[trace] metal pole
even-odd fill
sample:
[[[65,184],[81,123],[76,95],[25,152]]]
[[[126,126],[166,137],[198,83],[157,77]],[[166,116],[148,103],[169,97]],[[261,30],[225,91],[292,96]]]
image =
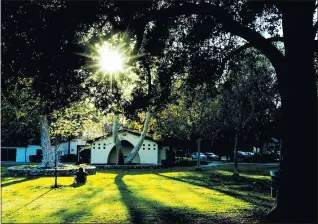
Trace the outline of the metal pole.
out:
[[[55,183],[54,187],[57,188],[57,147],[55,147]]]
[[[201,140],[203,139],[199,138],[197,141],[198,145],[198,149],[197,162],[197,166],[199,169],[200,165],[200,158],[201,144]]]

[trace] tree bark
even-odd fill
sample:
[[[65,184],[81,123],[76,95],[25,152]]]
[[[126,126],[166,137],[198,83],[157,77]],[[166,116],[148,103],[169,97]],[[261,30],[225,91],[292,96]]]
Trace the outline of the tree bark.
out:
[[[125,164],[131,164],[133,160],[138,153],[142,145],[146,135],[150,120],[151,120],[152,114],[150,107],[149,107],[147,112],[142,132],[138,142],[137,143],[134,147],[130,154],[125,158]]]
[[[54,161],[55,161],[54,157],[54,153],[53,148],[51,145],[49,133],[49,128],[47,119],[48,118],[44,115],[40,117],[40,130],[41,138],[42,156],[42,160],[41,164],[38,165],[38,167],[43,168],[51,168],[55,166]]]
[[[237,149],[238,143],[238,131],[235,136],[234,154],[234,167],[233,176],[235,177],[239,176],[238,165],[238,153]]]
[[[116,149],[117,159],[116,165],[123,165],[124,163],[123,155],[122,151],[122,147],[121,142],[118,137],[118,127],[119,129],[118,121],[118,117],[116,114],[114,117],[113,124],[113,128],[112,133],[113,141],[115,145]]]
[[[313,61],[313,54],[314,50],[310,44],[313,36],[312,31],[312,9],[314,6],[314,1],[306,1],[304,2],[287,2],[281,3],[279,7],[283,15],[283,29],[285,41],[285,67],[282,71],[287,73],[289,78],[282,80],[277,80],[285,83],[280,87],[282,101],[283,119],[282,153],[282,158],[279,169],[278,189],[277,196],[276,205],[272,212],[268,215],[268,220],[278,222],[317,223],[317,99]],[[285,74],[276,74],[279,77]],[[304,155],[306,159],[304,159],[300,154]]]

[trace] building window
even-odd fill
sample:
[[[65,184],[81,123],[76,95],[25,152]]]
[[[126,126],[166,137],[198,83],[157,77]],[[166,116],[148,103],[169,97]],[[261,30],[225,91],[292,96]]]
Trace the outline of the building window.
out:
[[[97,144],[100,145],[100,143]]]
[[[156,148],[152,148],[155,150],[156,150]]]
[[[92,148],[95,149],[95,147]]]
[[[150,150],[150,147],[147,149]]]
[[[106,143],[103,144],[106,145]]]
[[[145,144],[142,145],[145,146]]]
[[[106,147],[103,148],[106,149]]]
[[[100,147],[97,148],[100,149]]]
[[[150,144],[147,145],[150,146]]]
[[[156,146],[156,144],[153,144],[153,146]]]
[[[95,145],[95,143],[92,144]]]
[[[144,146],[143,149],[144,150],[145,150]]]

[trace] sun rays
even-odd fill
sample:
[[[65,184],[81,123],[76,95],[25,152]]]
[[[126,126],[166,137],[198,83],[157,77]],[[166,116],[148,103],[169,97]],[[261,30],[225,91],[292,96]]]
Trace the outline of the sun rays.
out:
[[[88,59],[84,68],[88,69],[90,74],[87,79],[96,81],[101,82],[109,81],[111,89],[114,81],[122,79],[124,77],[134,80],[133,76],[137,76],[132,71],[135,64],[136,60],[143,55],[138,55],[133,52],[134,50],[135,42],[133,38],[130,38],[127,32],[122,32],[110,35],[109,37],[104,39],[100,36],[98,41],[92,44],[88,44],[88,51],[85,53],[78,53],[78,54],[87,58]]]

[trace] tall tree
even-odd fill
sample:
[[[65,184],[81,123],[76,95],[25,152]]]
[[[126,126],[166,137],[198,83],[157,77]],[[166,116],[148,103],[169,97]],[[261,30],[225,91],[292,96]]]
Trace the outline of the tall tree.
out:
[[[277,199],[277,205],[269,217],[281,221],[312,222],[316,221],[316,213],[317,203],[308,204],[308,199],[318,196],[316,191],[317,185],[315,179],[318,170],[310,168],[310,164],[317,164],[317,144],[316,140],[317,132],[317,90],[314,71],[313,58],[317,43],[314,39],[315,27],[313,23],[313,14],[316,8],[315,0],[303,2],[281,2],[277,1],[271,2],[221,2],[217,1],[209,2],[189,2],[161,3],[161,7],[156,7],[139,17],[142,22],[155,21],[159,23],[169,22],[170,18],[179,18],[183,15],[194,18],[201,18],[207,31],[213,31],[218,28],[244,39],[248,43],[232,53],[234,54],[247,47],[254,47],[262,52],[272,64],[276,72],[282,104],[283,122],[283,142],[282,159],[280,163],[279,184]],[[282,18],[284,38],[266,38],[262,35],[262,31],[269,31],[277,25]],[[300,161],[297,157],[299,148],[305,148],[311,159],[301,162],[300,166],[295,166]],[[285,56],[270,42],[278,39],[283,40],[285,48]],[[265,26],[265,30],[257,23],[259,17],[272,24]],[[303,194],[296,194],[300,189],[302,189]],[[300,99],[296,105],[294,99]],[[294,91],[301,88],[303,91]],[[296,182],[295,175],[299,177]],[[298,74],[302,74],[301,79]]]
[[[44,2],[24,1],[22,2],[2,1],[3,17],[2,30],[4,31],[2,37],[3,54],[2,69],[2,80],[14,82],[21,77],[27,77],[32,78],[33,89],[35,93],[35,97],[39,98],[40,109],[42,116],[40,116],[41,143],[43,150],[43,154],[48,155],[43,157],[41,167],[49,166],[50,167],[54,166],[54,156],[53,149],[50,144],[49,125],[47,122],[47,116],[54,110],[68,105],[70,102],[78,100],[81,94],[81,84],[85,77],[75,71],[83,61],[80,57],[75,54],[80,49],[75,40],[75,30],[80,24],[73,19],[80,16],[83,23],[94,20],[96,16],[97,8],[95,4],[87,4],[85,8],[79,4],[75,5],[70,3],[52,1]],[[2,86],[3,91],[6,92],[7,86]],[[24,16],[28,12],[28,19]]]
[[[36,141],[37,138],[35,137],[39,135],[38,123],[38,119],[40,111],[39,99],[36,97],[34,92],[32,88],[32,79],[28,78],[20,78],[14,83],[8,83],[11,82],[7,79],[5,83],[9,85],[9,88],[7,85],[6,90],[3,89],[1,93],[1,144],[4,146],[14,145],[39,144],[39,141]]]
[[[240,138],[245,135],[247,126],[248,126],[251,120],[259,117],[261,112],[272,108],[266,108],[271,105],[271,101],[274,101],[272,90],[275,84],[274,72],[273,69],[267,61],[261,55],[257,55],[257,52],[249,50],[249,51],[230,61],[223,86],[222,95],[222,103],[223,117],[226,124],[229,128],[233,128],[235,132],[234,155],[234,169],[233,176],[239,176],[237,163],[238,155],[238,142]]]

